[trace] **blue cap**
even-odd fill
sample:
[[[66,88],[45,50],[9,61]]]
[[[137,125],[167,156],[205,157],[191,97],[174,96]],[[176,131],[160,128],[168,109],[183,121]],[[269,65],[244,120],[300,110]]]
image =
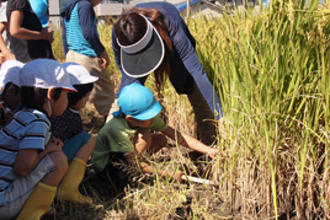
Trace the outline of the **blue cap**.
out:
[[[48,1],[46,0],[29,0],[30,5],[33,11],[37,16],[43,28],[47,27],[49,25],[48,12]]]
[[[120,110],[123,114],[128,115],[138,120],[148,120],[153,118],[159,114],[161,110],[161,106],[154,97],[152,91],[146,87],[138,83],[132,83],[132,84],[125,86],[121,91],[118,99],[118,103]]]

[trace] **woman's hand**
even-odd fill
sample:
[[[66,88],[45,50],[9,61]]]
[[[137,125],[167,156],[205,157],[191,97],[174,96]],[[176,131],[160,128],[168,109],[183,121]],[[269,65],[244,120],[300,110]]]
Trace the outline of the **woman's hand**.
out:
[[[219,154],[219,150],[218,149],[210,148],[208,153],[207,154],[208,157],[213,160],[216,159],[217,155]]]
[[[224,121],[223,117],[219,119],[218,122],[218,131],[221,138],[221,139],[226,140],[227,136],[227,133],[226,132],[223,123],[224,125]]]

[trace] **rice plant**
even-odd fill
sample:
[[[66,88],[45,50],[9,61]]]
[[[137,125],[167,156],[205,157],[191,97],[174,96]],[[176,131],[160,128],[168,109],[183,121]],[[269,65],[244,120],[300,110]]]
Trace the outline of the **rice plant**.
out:
[[[225,153],[226,157],[220,157],[215,161],[203,161],[204,172],[199,172],[199,165],[190,160],[182,148],[169,148],[154,156],[150,162],[157,169],[177,170],[186,168],[191,173],[204,178],[208,177],[219,184],[216,186],[185,184],[178,184],[174,180],[157,177],[139,176],[139,178],[148,179],[147,183],[138,179],[124,190],[124,197],[105,200],[93,193],[95,200],[103,205],[103,211],[98,211],[90,219],[174,219],[179,217],[189,219],[330,219],[330,167],[329,163],[330,121],[330,1],[325,1],[321,4],[314,0],[307,3],[303,0],[278,1],[274,0],[269,7],[257,12],[253,9],[240,12],[233,11],[218,18],[191,18],[187,22],[191,31],[197,42],[198,55],[205,69],[220,95],[223,104],[225,127],[228,136],[226,140],[220,140],[217,147]],[[174,90],[168,82],[160,99],[166,110],[165,114],[170,125],[190,134],[194,134],[193,114],[186,97],[176,95]],[[112,60],[113,56],[111,48],[111,25],[100,27],[100,35]],[[84,218],[76,211],[62,207],[56,207],[62,219]],[[120,76],[113,60],[109,69],[112,79],[119,83]],[[154,83],[152,77],[146,84],[154,89]],[[170,162],[160,162],[160,158],[172,158]],[[61,213],[70,212],[70,217]]]

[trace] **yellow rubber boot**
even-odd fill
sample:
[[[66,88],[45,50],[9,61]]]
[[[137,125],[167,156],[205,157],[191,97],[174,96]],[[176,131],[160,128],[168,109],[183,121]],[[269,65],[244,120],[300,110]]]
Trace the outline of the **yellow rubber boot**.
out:
[[[86,168],[86,162],[82,160],[79,158],[75,157],[72,161],[66,174],[65,175],[58,188],[57,197],[59,199],[63,199],[63,200],[75,202],[81,204],[91,204],[92,200],[89,198],[82,195],[79,191],[79,186],[84,176]]]
[[[17,220],[39,220],[49,209],[53,201],[56,194],[56,191],[57,187],[47,185],[43,183],[39,182],[30,196],[25,203],[17,218]]]

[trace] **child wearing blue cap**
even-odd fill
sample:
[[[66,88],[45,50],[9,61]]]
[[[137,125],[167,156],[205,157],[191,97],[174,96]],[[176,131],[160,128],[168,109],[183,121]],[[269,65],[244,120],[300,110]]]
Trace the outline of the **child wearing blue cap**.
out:
[[[141,155],[145,152],[154,153],[158,151],[167,144],[167,137],[178,141],[179,144],[209,156],[213,160],[219,152],[205,145],[196,139],[190,136],[177,131],[166,124],[158,115],[161,110],[161,106],[155,99],[151,90],[144,86],[138,83],[133,83],[123,88],[118,98],[119,111],[114,113],[114,117],[101,129],[96,139],[96,147],[92,156],[92,162],[97,173],[102,172],[111,161],[116,153],[123,153],[125,157],[129,159],[137,155]],[[144,163],[139,163],[144,172],[152,172],[152,167]],[[154,134],[150,131],[156,131]]]

